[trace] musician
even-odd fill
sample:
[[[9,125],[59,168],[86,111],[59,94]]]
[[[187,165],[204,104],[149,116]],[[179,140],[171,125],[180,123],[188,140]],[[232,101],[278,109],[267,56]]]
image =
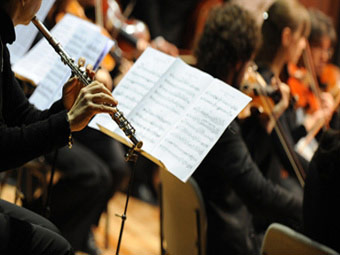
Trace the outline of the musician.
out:
[[[311,32],[308,38],[309,43],[311,48],[312,58],[315,68],[316,75],[317,75],[319,79],[321,75],[324,68],[330,61],[333,55],[333,51],[336,41],[336,32],[333,24],[330,18],[326,15],[320,11],[315,9],[308,9],[311,21]],[[325,86],[325,84],[320,83],[320,86]]]
[[[221,254],[259,254],[261,239],[261,234],[255,231],[252,221],[253,215],[260,214],[265,216],[268,220],[280,222],[295,227],[300,224],[302,213],[302,200],[295,197],[280,187],[272,183],[263,176],[251,157],[241,134],[238,120],[234,120],[211,150],[195,172],[193,176],[197,181],[202,192],[205,203],[208,221],[207,242],[208,255]],[[206,72],[238,88],[250,61],[254,56],[255,51],[260,41],[260,35],[254,19],[249,13],[237,5],[225,4],[213,11],[209,17],[195,51],[197,59],[197,67]]]
[[[338,237],[335,233],[338,233],[340,229],[338,199],[340,194],[338,186],[339,179],[340,151],[340,131],[330,129],[323,133],[319,146],[311,161],[304,192],[303,209],[303,221],[305,234],[313,239],[334,249],[340,252],[340,245]]]
[[[0,35],[0,132],[0,171],[16,167],[36,157],[66,145],[72,145],[72,132],[79,131],[84,128],[95,114],[101,112],[114,113],[115,109],[111,105],[115,106],[117,102],[104,85],[96,81],[85,87],[75,78],[67,82],[63,89],[63,97],[48,110],[44,111],[37,110],[30,104],[21,90],[15,78],[11,69],[9,53],[6,44],[11,43],[15,40],[14,26],[20,24],[28,24],[40,7],[42,0],[2,0],[0,4],[0,18],[1,22]],[[0,254],[73,254],[70,244],[64,238],[59,235],[59,231],[52,223],[30,211],[7,202],[0,200]]]
[[[324,95],[323,102],[325,111],[330,111],[330,115],[334,114],[330,124],[331,128],[340,129],[340,113],[339,109],[332,109],[337,106],[335,105],[334,98],[339,97],[340,88],[338,82],[340,79],[340,69],[336,66],[330,63],[333,54],[333,50],[337,40],[337,38],[333,22],[327,15],[320,11],[315,9],[308,9],[311,21],[311,32],[308,39],[310,46],[311,54],[317,80],[323,95]]]
[[[53,184],[49,192],[50,198],[47,208],[43,198],[47,194],[42,194],[37,197],[33,197],[31,201],[23,200],[23,206],[37,213],[45,215],[48,208],[49,215],[49,219],[57,226],[61,233],[70,243],[75,250],[86,252],[87,254],[94,255],[100,254],[100,250],[94,241],[92,229],[98,225],[100,217],[105,210],[109,201],[120,187],[125,178],[129,175],[129,167],[127,163],[124,159],[124,149],[122,145],[113,139],[99,131],[85,126],[84,129],[73,134],[73,145],[71,150],[65,146],[44,156],[46,165],[55,165],[59,178]],[[54,24],[58,20],[52,20],[53,16],[60,20],[64,14],[71,11],[73,14],[80,13],[84,13],[82,7],[77,1],[57,0],[45,21],[48,24]],[[101,81],[110,90],[112,90],[112,80],[106,69],[103,66],[96,74],[95,79]],[[80,15],[81,18],[87,18],[84,16]]]
[[[298,175],[304,176],[304,173],[308,166],[308,162],[294,150],[294,145],[300,138],[305,136],[310,125],[306,127],[307,123],[300,123],[295,110],[292,98],[288,107],[278,120],[280,131],[275,129],[269,134],[263,130],[260,123],[258,123],[256,116],[248,119],[246,124],[242,126],[246,139],[247,144],[255,161],[266,176],[276,183],[280,184],[293,192],[302,199],[302,186],[296,177]],[[291,62],[297,62],[302,52],[306,45],[306,39],[309,33],[310,22],[308,14],[306,10],[301,4],[294,0],[275,0],[264,15],[264,21],[262,27],[262,38],[263,42],[255,60],[258,66],[258,70],[269,86],[273,85],[272,80],[280,80],[280,75],[285,64]],[[282,144],[282,136],[284,140]]]

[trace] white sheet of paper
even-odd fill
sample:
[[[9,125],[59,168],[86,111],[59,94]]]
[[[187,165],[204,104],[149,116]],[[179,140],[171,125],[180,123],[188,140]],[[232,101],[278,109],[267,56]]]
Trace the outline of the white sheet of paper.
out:
[[[38,32],[38,31],[32,23],[28,24],[30,25],[18,25],[15,27],[16,39],[14,43],[8,46],[10,52],[11,58],[11,62],[12,66],[14,64],[28,51],[32,44]],[[44,20],[55,1],[56,0],[43,0],[40,9],[36,15],[38,19],[42,21]]]
[[[142,150],[153,157],[158,159],[167,169],[181,180],[186,181],[192,174],[230,123],[249,102],[251,98],[223,82],[201,71],[186,64],[179,59],[175,60],[171,57],[150,48],[138,59],[138,65],[130,70],[115,90],[119,90],[122,84],[124,93],[119,93],[118,106],[129,100],[126,117],[136,130],[136,134],[143,142]],[[104,118],[95,117],[91,122],[91,126],[99,125],[128,140],[108,115]],[[149,76],[150,69],[157,73],[153,79],[144,79]],[[137,92],[140,87],[144,88],[142,93]]]
[[[35,90],[29,100],[33,104],[39,109],[46,109],[50,107],[52,103],[61,97],[62,86],[67,80],[71,73],[70,68],[63,64],[59,56],[44,37],[24,57],[13,66],[14,72],[33,81],[34,83],[39,85]],[[105,56],[112,46],[114,42],[100,33],[99,27],[87,21],[83,20],[71,15],[65,15],[63,19],[51,30],[51,34],[60,42],[66,52],[76,60],[80,57],[85,57],[86,63],[94,65],[100,57]]]
[[[151,89],[159,79],[166,71],[175,60],[175,58],[160,52],[154,50],[149,47],[138,60],[134,64],[127,74],[123,78],[120,82],[118,87],[114,89],[113,96],[119,101],[119,110],[125,114],[123,115],[128,115]],[[97,123],[105,123],[104,126],[111,130],[115,130],[118,126],[116,124],[108,114],[97,114],[89,124],[91,128],[99,129]],[[116,130],[120,135],[124,137],[124,132]]]
[[[171,130],[163,139],[158,147],[151,152],[153,156],[160,159],[172,173],[180,179],[185,181],[189,178],[223,133],[226,128],[244,107],[248,104],[251,99],[241,93],[237,90],[216,79],[211,83],[199,97],[195,104],[191,108],[186,111],[185,115],[181,118]]]
[[[181,59],[176,59],[164,75],[162,76],[145,97],[134,109],[127,117],[131,123],[135,128],[138,127],[138,136],[143,138],[144,150],[152,153],[156,147],[167,133],[173,128],[179,117],[183,115],[188,108],[199,96],[204,91],[206,86],[214,79],[209,75],[185,64]]]

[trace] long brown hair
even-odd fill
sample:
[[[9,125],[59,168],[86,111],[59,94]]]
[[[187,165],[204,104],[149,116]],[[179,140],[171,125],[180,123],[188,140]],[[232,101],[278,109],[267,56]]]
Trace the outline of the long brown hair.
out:
[[[281,37],[283,29],[287,27],[291,29],[292,32],[295,32],[302,27],[301,36],[308,37],[310,30],[310,22],[309,15],[307,11],[298,1],[294,0],[276,0],[269,8],[267,12],[264,13],[264,21],[262,27],[262,45],[256,57],[256,61],[260,63],[271,63],[274,58],[278,52],[281,46]]]

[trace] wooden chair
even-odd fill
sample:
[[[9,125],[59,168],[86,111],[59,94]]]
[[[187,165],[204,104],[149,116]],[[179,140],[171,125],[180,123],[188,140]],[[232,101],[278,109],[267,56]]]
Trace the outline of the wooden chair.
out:
[[[185,184],[167,171],[162,169],[160,170],[161,186],[161,197],[160,201],[161,213],[161,244],[162,254],[181,255],[206,255],[206,238],[207,224],[205,208],[200,190],[197,184],[193,178],[190,178]]]
[[[36,159],[26,163],[20,167],[12,169],[2,173],[2,178],[0,178],[0,195],[1,197],[1,192],[5,185],[15,186],[15,194],[14,199],[12,203],[22,205],[23,200],[30,202],[34,199],[35,196],[42,194],[43,200],[44,201],[46,200],[47,186],[47,176],[50,169],[44,162],[40,157]]]
[[[327,247],[288,227],[277,223],[272,223],[268,228],[265,234],[261,249],[261,254],[264,255],[325,255],[327,254],[332,255],[339,254],[331,248]]]

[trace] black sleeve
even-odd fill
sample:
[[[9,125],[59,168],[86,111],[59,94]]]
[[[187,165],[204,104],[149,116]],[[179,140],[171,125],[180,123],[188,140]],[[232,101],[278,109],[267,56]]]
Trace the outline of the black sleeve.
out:
[[[289,225],[301,223],[302,207],[302,201],[298,199],[277,185],[275,185],[265,178],[260,171],[257,166],[253,161],[241,136],[239,126],[233,123],[228,129],[210,153],[210,157],[209,161],[211,172],[210,178],[215,179],[214,186],[222,185],[226,186],[230,185],[235,192],[245,204],[252,213],[259,213],[271,220],[284,223],[289,222]]]
[[[49,152],[56,148],[66,145],[68,141],[70,130],[66,112],[61,101],[56,102],[49,110],[43,111],[37,110],[34,106],[29,103],[13,75],[11,81],[3,85],[3,114],[4,122],[0,122],[0,171],[16,167],[36,157]]]

